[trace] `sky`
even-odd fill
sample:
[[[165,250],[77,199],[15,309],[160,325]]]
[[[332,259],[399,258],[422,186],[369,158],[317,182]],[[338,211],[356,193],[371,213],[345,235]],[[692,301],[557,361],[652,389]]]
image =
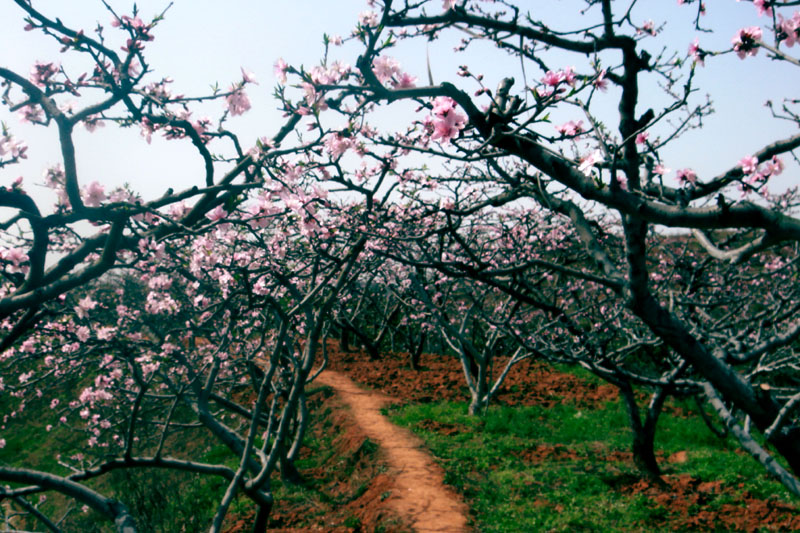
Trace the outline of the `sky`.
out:
[[[283,121],[272,94],[276,82],[272,66],[279,56],[294,65],[314,66],[323,54],[322,34],[349,36],[360,12],[368,9],[363,0],[232,1],[198,0],[175,0],[154,32],[155,38],[145,49],[156,79],[167,75],[175,79],[173,90],[190,95],[205,94],[215,82],[224,88],[241,78],[241,67],[254,73],[260,84],[248,91],[254,108],[242,117],[234,117],[227,126],[239,133],[246,146],[262,135],[272,136]],[[781,101],[784,96],[796,96],[800,70],[783,63],[766,60],[762,51],[761,56],[743,61],[732,54],[708,59],[706,67],[697,68],[698,99],[710,94],[717,112],[706,120],[704,129],[691,132],[664,153],[668,168],[695,168],[703,179],[733,167],[738,160],[774,140],[795,133],[798,126],[773,120],[764,106],[765,100]],[[79,131],[76,137],[79,172],[83,185],[96,180],[110,187],[127,182],[147,199],[159,196],[169,187],[180,188],[202,183],[202,164],[188,142],[166,141],[155,136],[151,145],[144,143],[138,130],[107,127],[92,133]],[[702,23],[719,30],[715,33],[697,32],[693,26],[695,7],[679,6],[675,0],[641,0],[630,16],[636,24],[651,19],[664,31],[642,43],[653,56],[665,46],[684,54],[689,43],[698,36],[703,49],[721,50],[730,46],[730,40],[738,28],[754,24],[767,25],[766,18],[757,18],[753,4],[731,0],[708,1],[709,13]],[[417,42],[394,51],[404,68],[425,82],[428,56],[435,81],[460,81],[455,75],[459,63],[479,64],[490,88],[508,74],[521,78],[518,59],[505,58],[490,47],[471,48],[466,55],[453,55],[454,41]],[[0,65],[27,74],[36,59],[63,61],[66,68],[81,68],[59,52],[58,44],[37,32],[23,32],[22,10],[9,1],[0,6]],[[43,169],[60,159],[55,128],[35,128],[20,123],[17,117],[0,108],[0,119],[29,145],[29,159],[22,164],[0,169],[0,184],[6,184],[23,175],[27,190],[36,195],[48,195],[44,189],[31,186],[40,182]],[[90,31],[99,21],[111,37],[110,16],[99,0],[83,0],[66,3],[59,0],[35,0],[34,5],[48,16],[60,18],[68,25]],[[575,0],[525,1],[533,17],[547,22],[555,30],[574,27]],[[657,77],[644,74],[642,96],[645,105],[661,105]],[[164,0],[145,0],[136,3],[145,21],[170,5]],[[349,64],[354,64],[359,48],[352,43],[333,52]],[[791,166],[774,188],[783,188],[797,183],[797,166]],[[386,124],[403,123],[408,117],[406,111],[388,111]],[[133,2],[110,0],[118,14],[130,14]],[[599,112],[614,125],[614,94],[607,96],[608,108]],[[544,74],[529,64],[524,75],[531,81]],[[442,9],[439,0],[433,1],[430,12]],[[554,120],[569,119],[569,111]],[[576,59],[564,57],[565,66]]]

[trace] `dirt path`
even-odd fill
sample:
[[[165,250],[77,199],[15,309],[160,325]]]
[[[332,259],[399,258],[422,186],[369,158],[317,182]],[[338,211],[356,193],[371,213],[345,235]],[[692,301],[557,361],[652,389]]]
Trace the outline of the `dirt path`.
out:
[[[421,442],[409,431],[391,424],[379,411],[389,402],[389,398],[375,392],[363,390],[343,374],[329,370],[323,372],[315,382],[332,387],[352,411],[353,416],[368,438],[379,445],[384,452],[395,483],[395,489],[389,501],[401,516],[407,517],[418,533],[438,532],[455,533],[471,531],[467,524],[467,507],[454,492],[446,488],[443,483],[443,472],[421,448]]]

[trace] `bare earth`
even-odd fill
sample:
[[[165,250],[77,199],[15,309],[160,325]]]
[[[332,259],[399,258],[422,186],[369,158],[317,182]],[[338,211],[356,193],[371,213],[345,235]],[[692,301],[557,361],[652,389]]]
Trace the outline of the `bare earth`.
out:
[[[326,370],[314,382],[332,387],[351,410],[354,419],[369,439],[378,444],[385,456],[396,487],[388,501],[400,516],[406,517],[418,533],[438,532],[455,533],[472,531],[467,525],[468,509],[456,493],[444,486],[442,469],[422,449],[422,444],[410,431],[393,425],[379,411],[392,400],[380,393],[361,389],[345,375],[334,371]]]

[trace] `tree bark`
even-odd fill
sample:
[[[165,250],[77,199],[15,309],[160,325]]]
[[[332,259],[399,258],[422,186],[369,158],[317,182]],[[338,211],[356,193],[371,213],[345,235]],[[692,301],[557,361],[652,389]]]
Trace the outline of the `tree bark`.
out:
[[[653,415],[649,411],[646,421],[642,425],[640,410],[636,401],[633,389],[628,382],[623,382],[618,385],[626,406],[631,428],[633,432],[632,449],[634,464],[643,476],[662,485],[661,472],[654,451],[654,442],[657,414]],[[658,412],[660,412],[660,405],[658,405]]]

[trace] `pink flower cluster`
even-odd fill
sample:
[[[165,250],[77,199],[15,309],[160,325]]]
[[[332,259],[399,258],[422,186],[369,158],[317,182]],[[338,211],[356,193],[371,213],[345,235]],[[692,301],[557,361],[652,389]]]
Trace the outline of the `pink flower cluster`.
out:
[[[93,181],[83,190],[83,201],[87,207],[99,207],[103,201],[107,198],[104,190],[104,186],[97,181]]]
[[[680,184],[685,186],[688,185],[694,186],[697,181],[697,175],[695,171],[690,168],[686,168],[677,170],[676,176]]]
[[[547,97],[554,93],[559,85],[566,84],[573,88],[577,84],[573,67],[568,67],[564,69],[556,71],[547,71],[545,75],[540,81],[545,85],[536,89],[537,94],[542,97]]]
[[[338,133],[330,133],[325,137],[324,144],[326,150],[334,160],[338,158],[345,153],[348,149],[353,147],[355,143],[353,137],[346,137]]]
[[[750,26],[752,27],[743,28],[739,30],[732,40],[733,48],[739,58],[743,60],[747,55],[754,56],[758,53],[759,46],[758,42],[763,36],[761,28],[757,26]]]
[[[576,122],[571,120],[563,124],[555,126],[556,131],[562,135],[572,137],[580,134],[584,132],[583,125],[583,121],[579,120]]]
[[[782,15],[778,14],[778,38],[788,47],[792,47],[796,43],[800,42],[800,11],[795,11],[792,17],[788,19],[784,19]]]
[[[399,62],[395,59],[388,56],[379,56],[373,62],[373,71],[380,82],[384,84],[389,83],[396,89],[412,88],[416,86],[417,78],[407,73],[401,71]]]
[[[8,272],[13,273],[18,272],[27,273],[29,267],[23,263],[28,263],[29,257],[21,248],[4,248],[0,250],[0,257],[7,265]]]
[[[59,66],[52,62],[44,62],[36,61],[30,72],[29,77],[31,82],[40,87],[44,87],[50,83],[51,83],[52,79],[59,71]]]
[[[753,3],[757,10],[759,16],[765,15],[772,16],[773,11],[771,5],[771,0],[753,0]]]
[[[759,189],[768,181],[770,177],[778,175],[782,173],[784,169],[784,164],[782,160],[776,156],[773,157],[759,168],[759,160],[754,156],[750,155],[743,158],[739,161],[738,165],[742,170],[744,177],[741,183],[741,189],[743,194],[747,195],[750,191]]]
[[[285,84],[287,81],[287,74],[289,66],[282,58],[278,58],[274,65],[274,73],[278,80],[280,84]]]
[[[689,55],[695,63],[704,66],[704,59],[706,54],[699,46],[699,38],[695,38],[691,44],[689,45],[688,52]]]
[[[251,104],[249,98],[243,88],[239,86],[231,86],[229,95],[225,97],[226,102],[226,106],[229,113],[234,116],[243,114],[251,108]]]
[[[433,105],[433,114],[425,119],[426,130],[430,133],[430,139],[434,141],[438,141],[446,144],[456,137],[466,124],[467,118],[466,116],[458,112],[456,103],[452,98],[442,96],[435,99]]]
[[[367,27],[377,27],[378,23],[378,16],[376,12],[372,11],[364,11],[359,14],[358,18],[360,26]]]
[[[590,176],[595,165],[599,162],[603,161],[603,154],[599,149],[595,149],[593,152],[581,159],[581,162],[578,168],[578,170],[586,176]]]
[[[13,159],[26,159],[27,146],[24,142],[15,140],[13,136],[9,134],[6,134],[0,137],[0,157],[8,155]]]
[[[120,49],[126,52],[134,52],[142,50],[144,46],[143,42],[148,41],[152,41],[154,38],[150,32],[151,26],[143,22],[138,16],[133,17],[123,16],[118,19],[116,18],[112,19],[111,24],[114,27],[120,27],[127,30],[133,34],[132,38],[128,39],[125,46]]]
[[[657,32],[654,21],[652,20],[646,20],[641,27],[637,28],[636,35],[641,35],[646,33],[652,36],[656,36]]]

